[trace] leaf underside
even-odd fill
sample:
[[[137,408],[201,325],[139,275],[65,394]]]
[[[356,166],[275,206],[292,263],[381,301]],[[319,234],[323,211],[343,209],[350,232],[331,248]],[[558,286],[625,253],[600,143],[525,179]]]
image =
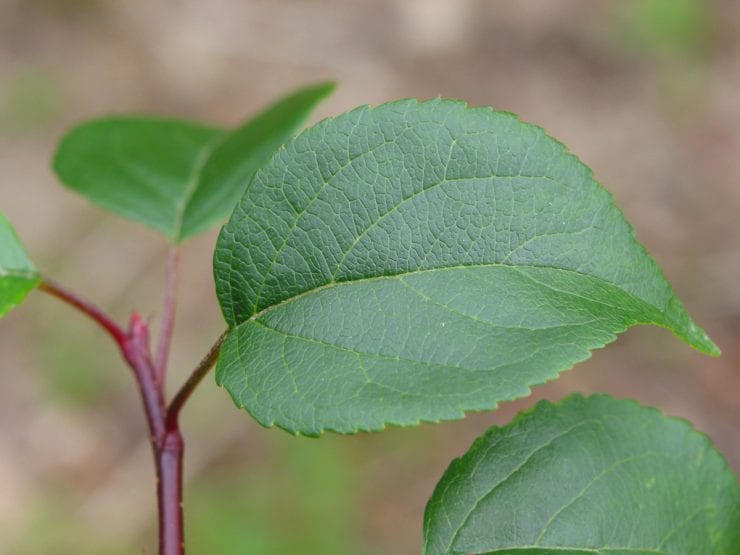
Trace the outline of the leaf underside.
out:
[[[537,127],[522,122],[512,115],[441,99],[419,103],[409,99],[372,108],[364,107],[322,122],[295,138],[256,174],[219,237],[213,265],[218,296],[229,330],[219,358],[217,381],[260,422],[311,436],[330,430],[346,433],[463,417],[464,411],[492,409],[500,401],[526,396],[530,386],[552,379],[630,326],[645,323],[664,326],[701,351],[716,355],[716,347],[689,317],[660,270],[639,243],[609,193],[594,181],[588,168]]]
[[[453,555],[490,553],[520,555],[734,555],[740,542],[740,487],[722,456],[711,445],[708,439],[682,420],[666,417],[654,409],[600,395],[588,397],[575,395],[555,404],[544,401],[503,428],[491,428],[463,457],[452,462],[427,505],[424,525],[425,555]]]
[[[205,231],[228,216],[257,168],[268,160],[275,150],[296,133],[319,102],[333,90],[334,84],[327,83],[302,89],[278,101],[264,111],[235,129],[229,131],[182,120],[134,116],[120,116],[99,119],[84,123],[71,131],[62,139],[54,159],[54,170],[65,185],[97,204],[121,216],[146,225],[164,234],[173,242],[179,242]]]
[[[0,317],[4,316],[9,311],[24,300],[28,293],[38,285],[40,279],[36,270],[27,255],[20,242],[14,229],[4,215],[0,214]]]

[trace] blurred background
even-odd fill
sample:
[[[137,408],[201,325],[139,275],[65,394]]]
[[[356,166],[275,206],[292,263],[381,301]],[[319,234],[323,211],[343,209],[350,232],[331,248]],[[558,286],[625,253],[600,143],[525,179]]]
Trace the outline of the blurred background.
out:
[[[164,3],[147,0],[0,0],[0,208],[11,219],[41,271],[98,302],[123,322],[134,306],[158,326],[166,246],[153,232],[100,211],[58,185],[48,165],[62,131],[84,118],[112,112],[151,112],[232,125],[294,87],[331,78],[341,83],[336,95],[320,107],[315,119],[360,105],[404,97],[455,97],[519,114],[568,144],[610,190],[693,314],[725,352],[718,360],[698,355],[662,329],[635,328],[554,383],[535,388],[534,397],[453,423],[345,437],[330,435],[314,441],[259,427],[208,378],[192,399],[182,419],[186,442],[186,520],[190,554],[418,554],[424,505],[447,464],[491,424],[503,423],[539,398],[558,398],[572,391],[603,391],[636,399],[688,419],[711,437],[736,471],[740,469],[740,35],[740,3],[736,0],[524,0],[501,2],[478,0],[182,0]],[[37,293],[0,323],[0,554],[155,554],[156,519],[151,456],[132,379],[106,336],[55,300]],[[215,231],[187,243],[183,251],[179,306],[170,383],[178,384],[223,328],[210,273]]]

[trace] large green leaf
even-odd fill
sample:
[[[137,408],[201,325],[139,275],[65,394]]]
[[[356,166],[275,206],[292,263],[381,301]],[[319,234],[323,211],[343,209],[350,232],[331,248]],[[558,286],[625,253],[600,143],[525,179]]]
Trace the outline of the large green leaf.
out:
[[[503,428],[493,428],[476,441],[463,457],[452,462],[427,505],[424,527],[424,555],[480,554],[547,555],[736,555],[740,550],[740,487],[721,455],[712,447],[707,437],[695,431],[687,422],[663,416],[657,410],[606,396],[583,397],[577,394],[555,405],[544,401]]]
[[[4,215],[0,214],[0,318],[15,306],[21,303],[29,292],[38,285],[40,278],[19,240],[15,231]]]
[[[112,117],[90,121],[75,128],[62,139],[54,160],[54,169],[63,183],[101,206],[129,219],[145,224],[163,233],[176,243],[207,229],[228,216],[256,169],[268,160],[275,150],[294,135],[320,101],[333,90],[334,84],[322,84],[300,90],[280,100],[233,131],[227,131],[187,121],[145,117]]]
[[[294,433],[317,434],[326,429],[349,432],[463,417],[463,411],[495,408],[496,402],[528,395],[530,385],[550,380],[633,324],[652,323],[664,326],[701,351],[716,354],[716,347],[694,323],[605,190],[593,180],[589,170],[539,128],[519,121],[515,116],[448,100],[403,100],[374,108],[364,107],[318,124],[293,140],[256,174],[219,237],[214,264],[218,298],[230,329],[221,352],[216,379],[263,425],[275,424]]]

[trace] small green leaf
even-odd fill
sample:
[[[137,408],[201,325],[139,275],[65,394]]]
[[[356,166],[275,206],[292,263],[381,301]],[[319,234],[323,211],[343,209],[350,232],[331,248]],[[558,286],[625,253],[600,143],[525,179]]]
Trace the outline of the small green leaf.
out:
[[[14,307],[22,302],[29,292],[39,284],[40,278],[19,240],[15,231],[4,215],[0,214],[0,318]]]
[[[164,234],[174,241],[179,239],[181,217],[193,188],[197,183],[198,171],[218,139],[224,135],[224,131],[194,123],[169,119],[121,116],[105,118],[84,123],[71,131],[62,139],[54,160],[54,170],[65,185],[105,208],[121,216],[147,225]]]
[[[706,436],[695,431],[687,421],[666,417],[654,409],[601,395],[588,397],[574,395],[556,404],[544,401],[503,428],[491,428],[463,457],[452,462],[427,505],[424,522],[424,555],[446,555],[475,553],[550,555],[736,555],[740,541],[740,489],[736,478]]]
[[[230,330],[221,351],[216,380],[263,425],[275,424],[292,432],[314,435],[328,429],[345,433],[461,417],[465,411],[491,409],[500,401],[528,395],[530,386],[553,378],[632,325],[650,323],[666,327],[699,350],[716,355],[716,347],[692,321],[654,261],[646,253],[607,191],[594,181],[588,169],[540,129],[509,115],[448,100],[404,100],[374,108],[364,107],[322,122],[293,140],[256,174],[219,238],[213,263],[218,297]]]
[[[196,123],[171,119],[126,116],[104,118],[84,123],[68,133],[61,141],[54,160],[54,170],[65,185],[103,207],[124,217],[147,225],[164,234],[176,243],[206,230],[229,214],[256,169],[299,129],[319,102],[333,90],[333,84],[323,84],[300,90],[282,99],[257,116],[230,132]]]

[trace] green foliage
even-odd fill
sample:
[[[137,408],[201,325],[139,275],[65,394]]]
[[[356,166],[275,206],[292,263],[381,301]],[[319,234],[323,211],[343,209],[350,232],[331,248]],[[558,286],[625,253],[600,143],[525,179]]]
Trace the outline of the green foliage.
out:
[[[447,469],[426,508],[424,555],[445,555],[475,553],[579,555],[589,553],[601,555],[732,555],[740,542],[740,487],[725,461],[704,435],[695,431],[686,421],[665,417],[654,409],[604,396],[583,397],[578,394],[556,404],[542,402],[503,428],[492,428]]]
[[[217,294],[228,328],[219,356],[216,380],[264,426],[276,425],[294,434],[317,435],[326,430],[347,433],[463,417],[465,411],[492,409],[498,402],[528,395],[531,386],[554,378],[634,324],[661,325],[702,353],[718,355],[719,349],[693,321],[616,206],[585,165],[538,127],[521,122],[516,116],[451,100],[403,101],[361,108],[322,122],[290,140],[318,103],[334,90],[331,83],[295,91],[232,132],[174,119],[115,117],[87,122],[63,137],[53,165],[62,182],[99,205],[158,230],[177,244],[233,214],[220,233],[213,263]],[[491,429],[446,471],[426,509],[424,555],[487,553],[542,555],[731,555],[740,543],[740,487],[721,456],[689,425],[639,405],[602,396],[573,396],[558,404],[543,402],[505,427]],[[348,533],[354,523],[349,467],[341,463],[341,452],[300,445],[312,455],[301,461],[288,451],[283,490],[262,488],[259,473],[243,482],[254,495],[250,505],[234,498],[216,514],[196,502],[193,538],[197,551],[227,553],[362,552]],[[138,335],[121,330],[100,311],[47,284],[41,288],[74,305],[103,326],[121,346],[145,400],[164,395],[163,380],[142,380],[151,376],[147,323],[133,317]],[[21,301],[41,281],[7,220],[0,215],[0,316]],[[176,427],[181,404],[172,403],[165,413],[146,412],[151,429],[166,428],[152,443],[157,458]],[[175,399],[186,399],[215,358],[208,355]],[[179,493],[172,491],[162,506],[178,507]],[[215,499],[219,489],[202,489],[202,499]],[[270,534],[271,522],[280,521],[280,534]],[[650,0],[645,13],[666,5]]]
[[[22,302],[29,292],[37,286],[40,280],[38,273],[29,259],[12,226],[5,216],[0,213],[0,318],[15,306]]]
[[[257,173],[219,238],[214,261],[218,297],[230,330],[222,349],[216,379],[263,425],[275,424],[294,433],[316,435],[327,429],[345,433],[382,428],[386,424],[405,425],[463,417],[463,411],[493,409],[497,402],[528,395],[530,386],[553,378],[632,325],[650,323],[666,327],[702,352],[717,354],[717,348],[691,320],[653,260],[647,254],[609,195],[592,177],[588,169],[540,129],[509,115],[448,100],[405,100],[372,108],[364,107],[323,122],[294,139]]]
[[[3,86],[0,90],[0,130],[10,129],[14,132],[23,132],[31,130],[37,130],[55,122],[63,111],[65,103],[65,96],[61,89],[57,73],[44,68],[31,65],[23,66],[17,69],[10,69],[10,63],[4,70]]]
[[[105,118],[84,123],[71,131],[62,139],[54,160],[54,169],[64,184],[103,207],[124,217],[147,225],[164,234],[173,242],[180,242],[211,227],[228,216],[252,175],[272,154],[300,128],[318,103],[333,90],[334,84],[321,84],[298,91],[282,99],[236,129],[227,131],[191,122],[157,118],[124,116]]]
[[[674,57],[678,58],[700,54],[706,47],[711,35],[711,6],[707,0],[632,0],[618,5],[625,21],[625,38],[632,48],[639,48],[641,52],[662,57]]]
[[[175,240],[180,238],[184,211],[196,183],[199,168],[217,140],[225,135],[223,131],[191,122],[154,118],[122,116],[106,118],[85,123],[69,132],[62,140],[54,160],[54,169],[64,184],[100,205],[126,218],[146,224]]]
[[[366,552],[357,543],[357,526],[363,520],[358,509],[361,505],[352,462],[345,444],[339,437],[318,443],[310,440],[298,441],[284,434],[279,436],[267,435],[267,446],[253,447],[262,452],[260,457],[253,457],[248,474],[243,472],[238,462],[231,463],[228,473],[221,467],[217,481],[210,473],[194,484],[188,499],[188,543],[193,553],[211,553],[221,555],[291,555],[295,554],[316,555],[359,555]],[[235,491],[249,495],[234,495]]]

